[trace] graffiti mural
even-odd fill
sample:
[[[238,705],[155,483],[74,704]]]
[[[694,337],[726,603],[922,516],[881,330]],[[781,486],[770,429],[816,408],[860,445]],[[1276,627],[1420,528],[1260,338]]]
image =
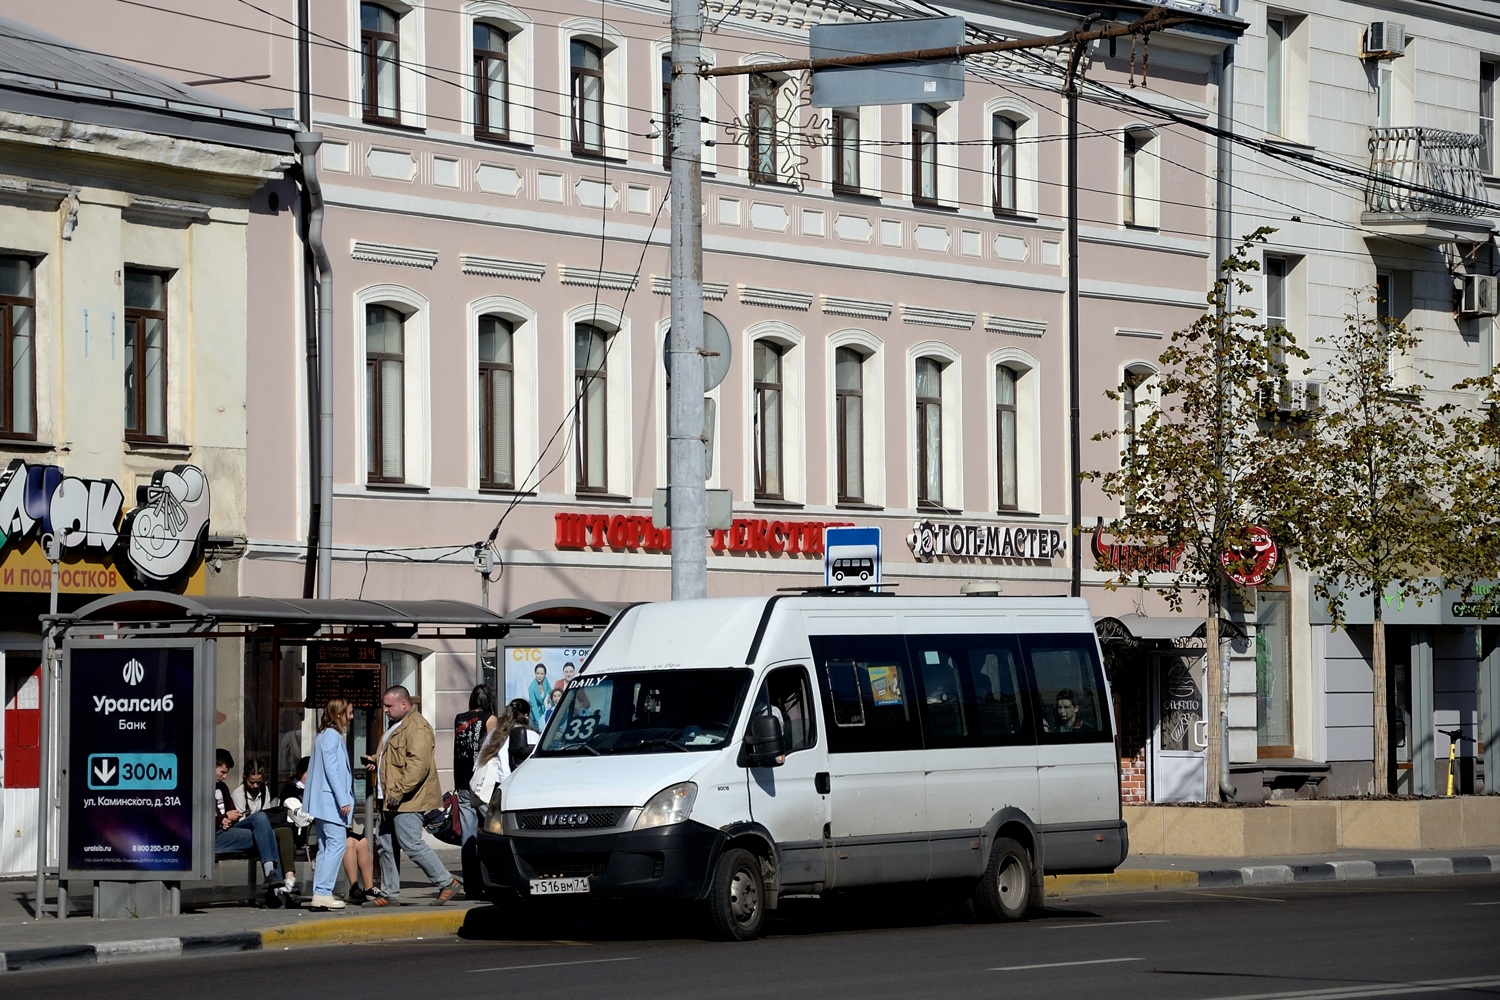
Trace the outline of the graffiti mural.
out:
[[[0,560],[49,533],[58,537],[63,559],[72,562],[111,563],[129,588],[181,591],[201,564],[208,531],[210,492],[206,475],[197,466],[181,465],[154,473],[150,484],[137,489],[137,506],[121,517],[125,496],[116,482],[65,476],[60,466],[30,464],[14,458],[0,475]]]

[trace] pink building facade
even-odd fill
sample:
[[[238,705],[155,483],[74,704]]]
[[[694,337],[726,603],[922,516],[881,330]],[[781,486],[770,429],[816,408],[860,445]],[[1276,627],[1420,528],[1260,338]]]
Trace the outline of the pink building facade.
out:
[[[1174,120],[1213,121],[1217,58],[1238,34],[1237,22],[1202,14],[1201,23],[1151,35],[1148,78],[1128,39],[1085,50],[1077,122],[1078,214],[1069,218],[1066,53],[1053,48],[970,59],[964,99],[947,104],[812,109],[803,77],[774,73],[704,78],[704,307],[728,330],[732,363],[714,399],[710,487],[731,491],[735,526],[712,536],[707,569],[711,597],[822,585],[822,528],[841,523],[882,529],[884,578],[905,593],[953,593],[967,583],[998,582],[1008,594],[1066,594],[1077,585],[1098,616],[1130,614],[1144,597],[1109,591],[1089,549],[1094,521],[1116,511],[1090,483],[1073,503],[1076,471],[1113,468],[1118,445],[1091,438],[1123,424],[1126,405],[1104,395],[1127,380],[1146,387],[1168,338],[1202,312],[1215,252],[1214,144]],[[332,275],[333,471],[332,597],[481,599],[475,544],[489,551],[488,603],[504,613],[541,602],[617,602],[668,598],[671,566],[663,534],[650,526],[652,490],[667,485],[663,347],[670,316],[664,63],[669,47],[667,4],[517,6],[497,0],[313,3],[306,94],[299,84],[296,2],[272,0],[265,15],[226,0],[184,0],[169,9],[134,9],[129,22],[27,10],[38,26],[253,106],[312,116]],[[293,179],[262,188],[249,221],[245,555],[225,565],[242,594],[303,595],[316,484],[310,460],[308,263],[298,229],[308,204]],[[704,58],[719,68],[804,57],[808,27],[844,16],[817,3],[708,5]],[[249,644],[245,655],[243,752],[287,757],[305,726],[300,659]],[[442,736],[478,675],[474,645],[387,644],[389,679],[409,682]],[[964,12],[971,40],[1057,34],[1078,26],[1070,11],[997,2]],[[1125,745],[1121,753],[1138,768],[1142,747]]]

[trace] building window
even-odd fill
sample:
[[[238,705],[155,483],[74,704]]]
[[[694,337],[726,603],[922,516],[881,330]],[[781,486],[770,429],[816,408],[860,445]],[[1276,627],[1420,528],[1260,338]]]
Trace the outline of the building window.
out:
[[[125,436],[131,440],[166,441],[167,347],[168,330],[165,276],[157,272],[126,268],[124,274],[125,322],[124,326]]]
[[[1285,377],[1285,354],[1283,346],[1287,335],[1287,320],[1288,280],[1290,271],[1289,262],[1285,257],[1267,256],[1264,262],[1266,282],[1264,321],[1270,341],[1272,373],[1275,377]]]
[[[575,346],[574,363],[577,453],[577,489],[581,492],[605,492],[607,487],[607,393],[606,366],[610,334],[602,328],[585,323],[575,325]]]
[[[35,398],[36,374],[35,345],[35,307],[34,262],[28,257],[0,256],[0,366],[0,435],[22,438],[36,438]]]
[[[1257,741],[1260,757],[1291,757],[1293,752],[1291,689],[1290,625],[1290,595],[1286,570],[1283,566],[1270,583],[1255,590],[1256,618],[1255,641],[1257,727]]]
[[[1266,130],[1269,135],[1286,136],[1286,110],[1284,102],[1286,91],[1286,54],[1289,35],[1287,19],[1280,15],[1267,13],[1266,113]]]
[[[1481,61],[1479,77],[1479,129],[1482,141],[1481,160],[1482,171],[1487,174],[1495,174],[1495,88],[1497,73],[1497,63],[1489,61]]]
[[[915,378],[917,446],[918,506],[943,506],[942,431],[942,368],[938,361],[930,358],[921,358],[916,361]]]
[[[1123,155],[1122,189],[1123,203],[1123,220],[1126,225],[1136,225],[1138,213],[1138,165],[1139,141],[1135,132],[1125,132],[1123,139],[1124,146]]]
[[[1018,123],[1008,116],[997,114],[992,118],[992,149],[994,171],[993,212],[998,215],[1011,215],[1018,213],[1017,154],[1017,135]]]
[[[363,117],[365,121],[385,124],[399,123],[400,114],[399,91],[400,50],[399,19],[393,12],[376,4],[361,3],[361,46]]]
[[[1157,158],[1155,154],[1156,135],[1144,127],[1124,130],[1122,137],[1121,206],[1122,222],[1127,226],[1154,227],[1158,224],[1157,191]]]
[[[1390,128],[1394,126],[1395,72],[1392,60],[1382,59],[1377,63],[1376,78],[1377,127]]]
[[[765,74],[752,74],[749,78],[749,120],[750,180],[752,184],[768,184],[777,182],[785,151],[786,138],[782,132],[784,125],[778,114],[779,80]]]
[[[770,341],[760,340],[754,346],[755,458],[756,497],[760,498],[779,499],[784,495],[782,452],[783,430],[783,362],[784,348]]]
[[[1154,402],[1147,384],[1154,374],[1150,369],[1142,366],[1132,366],[1126,370],[1122,385],[1122,454],[1132,455],[1136,454],[1138,432],[1147,416],[1147,408]]]
[[[575,155],[604,156],[604,59],[602,49],[589,42],[574,39],[571,43],[571,92],[572,148]]]
[[[995,397],[996,403],[997,480],[1000,510],[1019,510],[1018,491],[1017,389],[1018,373],[1008,366],[1001,365],[996,368]]]
[[[672,106],[672,85],[673,79],[672,60],[670,54],[664,54],[661,59],[661,96],[662,118],[660,129],[662,144],[661,162],[664,168],[671,169],[673,129]]]
[[[505,140],[510,134],[509,105],[509,78],[508,37],[503,31],[491,25],[476,22],[473,26],[473,51],[474,121],[476,137]]]
[[[486,315],[479,318],[477,343],[480,410],[481,471],[480,484],[482,488],[515,489],[514,434],[514,370],[513,347],[514,324],[500,317]]]
[[[841,347],[835,351],[835,380],[837,459],[837,498],[840,503],[861,503],[865,501],[864,450],[864,406],[863,391],[865,358],[853,348]]]
[[[834,109],[832,113],[833,177],[833,190],[842,193],[859,193],[861,187],[860,168],[860,118],[858,109]]]
[[[938,113],[933,107],[926,105],[914,105],[912,109],[912,189],[914,202],[929,204],[938,202]]]
[[[386,305],[368,304],[365,311],[366,376],[367,478],[372,483],[400,483],[405,481],[404,453],[405,392],[405,316]]]

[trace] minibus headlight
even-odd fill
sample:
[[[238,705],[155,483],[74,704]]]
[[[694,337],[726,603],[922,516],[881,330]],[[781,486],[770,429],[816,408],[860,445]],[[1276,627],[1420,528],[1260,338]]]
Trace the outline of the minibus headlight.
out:
[[[645,805],[633,829],[640,830],[680,823],[688,819],[696,798],[697,786],[692,782],[684,782],[669,787],[658,793]]]

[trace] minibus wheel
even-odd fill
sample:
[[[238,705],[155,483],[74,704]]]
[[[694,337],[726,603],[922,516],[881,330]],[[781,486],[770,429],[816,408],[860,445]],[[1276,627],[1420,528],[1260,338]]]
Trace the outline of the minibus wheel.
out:
[[[993,845],[989,863],[975,890],[974,896],[975,912],[981,919],[996,920],[1019,920],[1025,916],[1033,901],[1033,873],[1031,855],[1022,845],[1008,838],[998,838]]]
[[[759,936],[765,917],[765,895],[760,860],[748,850],[735,848],[723,853],[716,864],[707,901],[708,914],[715,930],[721,938],[736,940],[751,940]]]

